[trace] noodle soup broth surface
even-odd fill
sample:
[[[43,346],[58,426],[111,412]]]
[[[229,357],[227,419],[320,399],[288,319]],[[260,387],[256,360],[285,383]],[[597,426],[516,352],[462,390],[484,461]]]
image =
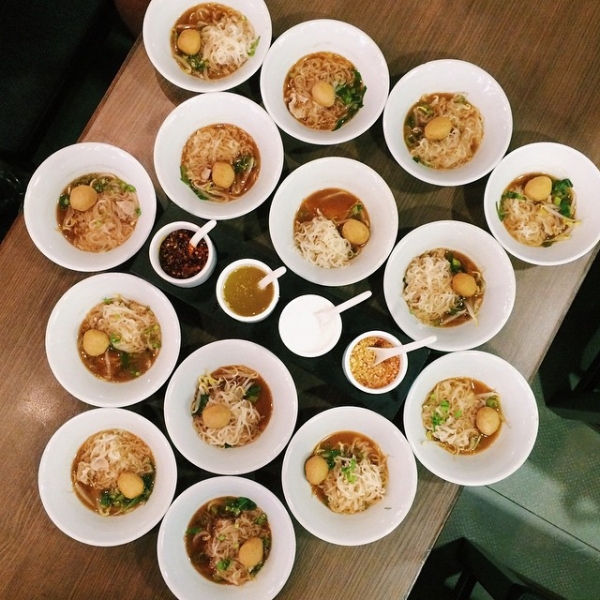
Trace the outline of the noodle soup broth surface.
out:
[[[360,74],[351,61],[341,55],[331,52],[318,52],[304,56],[295,63],[289,71],[285,79],[283,93],[284,102],[292,116],[300,123],[311,129],[329,131],[337,130],[354,117],[363,105],[363,99],[367,89]]]
[[[481,381],[466,377],[451,378],[438,382],[428,395],[422,406],[422,420],[429,439],[436,442],[445,450],[453,454],[474,454],[484,451],[498,438],[504,418],[502,414],[500,398],[497,392]],[[493,418],[497,428],[492,432],[486,428],[487,434],[482,432],[482,411],[487,413],[491,410],[497,415]]]
[[[73,487],[77,497],[87,508],[104,516],[113,516],[125,514],[144,504],[152,493],[156,473],[155,462],[151,449],[141,438],[127,431],[119,429],[102,430],[89,437],[79,449],[73,461],[71,472]]]
[[[554,243],[568,239],[571,231],[579,222],[575,220],[576,200],[570,179],[562,179],[543,173],[535,172],[522,175],[513,180],[504,190],[497,206],[498,216],[508,233],[518,242],[533,247],[549,247]]]
[[[331,510],[336,513],[351,514],[362,512],[384,497],[388,479],[387,457],[383,454],[377,443],[364,434],[353,431],[338,431],[326,437],[318,444],[305,464],[317,457],[326,462],[328,468],[323,470],[324,477],[320,482],[308,481],[317,498]]]
[[[270,554],[272,543],[272,536],[267,514],[249,498],[226,496],[213,499],[201,506],[193,516],[185,533],[186,550],[192,564],[197,571],[210,581],[221,584],[242,585],[253,579],[263,566]]]
[[[335,268],[346,265],[359,254],[369,241],[371,224],[368,212],[362,200],[348,191],[337,188],[325,188],[311,194],[303,200],[295,215],[294,222],[294,240],[302,255],[313,264],[325,268]]]
[[[267,427],[273,411],[273,402],[271,390],[261,375],[254,370],[242,365],[231,365],[222,367],[206,375],[200,377],[191,409],[193,425],[200,438],[208,444],[226,449],[245,445],[256,440]],[[206,411],[215,412],[218,405],[223,419],[219,423],[207,420]]]
[[[158,357],[162,343],[162,335],[160,325],[153,311],[147,306],[119,296],[104,300],[89,311],[79,329],[77,343],[79,355],[85,367],[98,378],[115,383],[127,382],[138,378],[150,369]],[[86,347],[86,335],[90,332],[101,334],[105,340],[104,347],[96,352]]]
[[[121,246],[132,236],[141,213],[140,206],[135,187],[111,173],[88,173],[73,180],[62,190],[56,208],[56,217],[59,229],[67,241],[80,250],[87,252],[107,252]],[[85,195],[85,204],[76,203],[75,198]]]
[[[409,109],[404,121],[403,135],[407,148],[415,161],[434,169],[452,169],[462,166],[471,160],[482,143],[484,133],[483,120],[479,110],[461,93],[438,92],[424,95]]]
[[[171,52],[178,65],[185,73],[203,80],[217,80],[231,75],[241,68],[254,53],[260,40],[256,36],[253,25],[242,13],[231,7],[217,3],[203,3],[195,6],[183,13],[171,29]]]

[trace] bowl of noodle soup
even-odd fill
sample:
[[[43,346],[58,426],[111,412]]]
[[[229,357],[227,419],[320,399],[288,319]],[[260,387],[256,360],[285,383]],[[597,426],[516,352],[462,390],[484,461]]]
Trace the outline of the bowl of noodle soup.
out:
[[[365,279],[377,270],[386,260],[394,245],[398,229],[398,211],[393,193],[383,178],[367,165],[356,160],[340,157],[325,157],[308,162],[294,170],[279,186],[272,201],[269,217],[269,231],[274,248],[285,265],[298,275],[311,282],[331,287],[346,285]],[[360,246],[349,242],[344,236],[343,227],[346,221],[362,220],[368,224],[368,239]],[[341,204],[345,212],[337,213],[336,206]],[[300,217],[301,213],[309,213],[310,218]],[[307,203],[313,206],[308,212]]]
[[[154,163],[160,185],[172,201],[191,214],[206,219],[226,220],[245,215],[258,207],[270,196],[280,179],[284,158],[283,145],[278,128],[263,108],[248,98],[228,92],[218,92],[193,97],[178,105],[167,117],[157,132],[154,149]]]
[[[291,512],[304,528],[317,537],[329,543],[345,546],[365,545],[382,538],[392,532],[403,520],[411,508],[417,490],[417,471],[415,458],[405,437],[390,421],[373,411],[359,407],[336,407],[317,414],[300,427],[294,435],[286,451],[282,468],[283,491]],[[305,469],[318,448],[329,450],[328,441],[334,439],[333,450],[342,449],[329,471],[325,484],[329,484],[327,505],[320,494],[306,478]]]
[[[148,174],[138,160],[124,150],[108,144],[95,142],[84,142],[64,147],[51,155],[39,165],[28,184],[24,200],[24,218],[29,235],[36,246],[47,258],[59,265],[79,272],[97,272],[118,266],[133,256],[144,244],[154,224],[157,203],[154,187]],[[72,190],[76,187],[95,193],[92,206],[79,205],[80,211],[71,207]]]
[[[289,577],[295,560],[296,540],[293,523],[283,504],[270,490],[258,483],[247,478],[232,476],[222,476],[205,479],[184,490],[173,502],[162,522],[158,533],[157,550],[159,568],[164,579],[173,594],[180,600],[191,600],[199,597],[217,600],[228,599],[257,598],[268,600],[275,598]],[[238,550],[233,543],[239,544],[257,534],[244,517],[245,510],[239,516],[226,518],[217,527],[233,525],[210,546],[209,554],[212,562],[227,563],[226,575],[238,584],[218,582],[211,580],[196,568],[190,557],[186,544],[186,535],[199,512],[210,503],[215,504],[222,499],[248,499],[256,505],[256,510],[265,516],[259,522],[266,521],[270,534],[270,550],[259,571],[251,578],[237,559]]]
[[[429,471],[451,483],[468,486],[488,485],[500,481],[515,472],[528,458],[536,439],[538,428],[538,409],[532,389],[522,375],[504,359],[489,353],[478,351],[464,351],[445,355],[435,360],[418,375],[410,389],[404,405],[404,426],[407,438],[417,458]],[[476,447],[474,451],[456,449],[465,447],[460,440],[461,436],[482,436],[474,418],[480,404],[499,407],[502,422],[493,439],[486,445],[480,440],[481,448]],[[438,419],[433,425],[423,407],[435,400]],[[434,398],[433,393],[442,382],[445,392]],[[442,446],[439,441],[457,444],[452,450]],[[482,400],[475,392],[487,391]],[[484,399],[493,392],[493,401]],[[431,430],[441,432],[432,437]]]
[[[421,64],[405,74],[391,90],[383,114],[383,130],[387,146],[396,162],[411,175],[425,182],[441,186],[458,186],[478,180],[490,172],[500,161],[508,148],[512,134],[513,122],[511,109],[507,96],[497,81],[479,66],[460,60],[444,59]],[[431,126],[431,134],[426,124],[435,119],[438,127]],[[413,120],[407,122],[409,115]]]
[[[259,69],[270,46],[272,35],[272,24],[267,4],[262,0],[226,0],[218,3],[184,0],[151,0],[145,13],[142,32],[145,49],[153,65],[163,77],[176,86],[197,93],[224,91],[238,86],[245,82]],[[185,29],[197,31],[197,40],[181,43],[179,37]]]
[[[118,408],[100,408],[83,412],[63,424],[50,438],[41,457],[38,475],[38,485],[42,503],[49,517],[62,532],[80,542],[94,546],[116,546],[130,542],[144,535],[158,523],[169,507],[174,495],[177,479],[177,468],[173,451],[166,437],[155,425],[142,416],[127,410]],[[74,491],[74,469],[77,455],[101,434],[116,431],[135,437],[150,455],[156,473],[151,492],[147,500],[126,513],[115,516],[103,516],[86,505]],[[96,461],[106,460],[108,468],[100,467],[95,471],[99,487],[104,479],[114,479],[124,470],[130,470],[135,459],[136,449],[118,444],[94,443],[90,449]]]
[[[190,462],[207,471],[223,475],[237,475],[255,471],[273,460],[283,449],[293,434],[298,407],[296,387],[289,371],[282,361],[270,351],[256,343],[239,339],[227,339],[209,343],[196,350],[181,363],[172,376],[165,394],[164,409],[166,427],[175,446]],[[226,420],[218,421],[223,413]]]
[[[472,349],[492,339],[505,325],[513,309],[516,293],[516,278],[510,259],[500,244],[486,231],[471,224],[459,221],[443,220],[425,224],[409,232],[397,243],[386,264],[383,285],[386,304],[395,322],[407,335],[416,340],[435,334],[437,340],[428,347],[443,352]],[[477,292],[470,297],[454,289],[459,272],[464,272],[477,282]]]
[[[538,142],[519,147],[508,154],[492,172],[487,182],[484,197],[484,206],[487,223],[492,234],[510,254],[530,264],[545,265],[556,265],[565,264],[577,259],[591,251],[600,239],[600,214],[598,210],[597,191],[600,186],[600,171],[594,163],[576,149],[555,142]],[[527,186],[544,179],[548,182],[547,189],[536,190]]]
[[[83,402],[100,407],[122,407],[132,405],[149,397],[165,383],[173,371],[179,356],[181,335],[178,317],[170,301],[158,288],[134,275],[119,273],[106,273],[91,276],[79,282],[66,291],[53,308],[46,327],[45,341],[47,358],[54,376],[68,392]],[[94,341],[99,339],[106,344],[99,349],[93,348]],[[88,331],[95,332],[88,345]]]
[[[357,137],[369,129],[382,113],[389,91],[389,70],[384,56],[377,44],[365,33],[351,24],[331,19],[318,19],[297,24],[286,31],[276,39],[267,53],[260,74],[261,95],[266,109],[281,129],[294,138],[312,144],[327,145],[345,142]],[[327,86],[329,99],[316,101],[313,89],[316,83]]]

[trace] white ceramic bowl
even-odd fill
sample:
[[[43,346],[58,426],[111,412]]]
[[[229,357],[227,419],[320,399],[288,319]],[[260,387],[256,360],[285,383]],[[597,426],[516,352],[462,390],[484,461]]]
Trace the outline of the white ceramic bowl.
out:
[[[155,272],[165,281],[178,287],[187,288],[195,287],[205,282],[213,272],[217,262],[217,250],[207,233],[203,238],[206,242],[208,253],[207,261],[202,270],[195,275],[185,279],[179,279],[167,274],[163,269],[160,263],[160,249],[163,242],[170,233],[180,230],[186,230],[196,232],[201,228],[199,225],[185,221],[176,221],[167,224],[160,228],[154,235],[149,246],[149,256],[150,262]]]
[[[447,354],[431,363],[418,375],[410,389],[405,402],[403,416],[406,436],[418,460],[430,471],[442,479],[459,485],[470,486],[490,485],[507,477],[516,471],[528,458],[536,439],[538,427],[538,410],[534,394],[524,377],[511,365],[499,356],[479,351],[468,351]],[[499,393],[501,409],[506,421],[502,425],[497,438],[489,447],[476,454],[468,455],[453,455],[434,442],[427,439],[421,416],[422,404],[437,383],[450,377],[466,377],[478,380]]]
[[[282,172],[284,156],[281,136],[275,124],[263,108],[251,100],[237,94],[221,92],[192,97],[178,105],[167,117],[159,129],[154,145],[154,161],[156,173],[161,186],[170,199],[186,211],[200,218],[222,220],[235,218],[250,212],[262,204],[275,189]],[[229,202],[219,202],[200,200],[180,178],[181,153],[189,137],[200,128],[219,123],[232,124],[244,130],[252,137],[258,148],[261,162],[258,178],[246,194]]]
[[[339,286],[351,284],[362,280],[374,273],[386,260],[394,245],[398,231],[398,211],[393,193],[383,178],[367,165],[353,159],[338,157],[326,157],[311,161],[295,169],[279,186],[272,201],[269,217],[269,231],[274,248],[285,265],[298,275],[311,282],[326,286]],[[359,255],[346,266],[327,270],[312,264],[303,257],[294,242],[293,235],[295,214],[305,198],[315,192],[327,188],[340,188],[357,196],[363,202],[371,220],[371,237]]]
[[[572,148],[561,144],[549,142],[540,142],[523,146],[509,153],[492,172],[487,182],[484,197],[484,206],[487,222],[492,234],[509,253],[526,262],[539,265],[555,265],[564,264],[576,260],[590,251],[600,239],[600,215],[598,197],[600,186],[600,172],[597,166],[583,154]],[[544,173],[559,179],[571,179],[576,201],[576,219],[580,222],[572,231],[569,239],[553,244],[549,247],[532,247],[521,243],[512,237],[499,219],[496,207],[505,188],[518,177],[530,173]]]
[[[240,477],[225,476],[206,479],[191,486],[176,498],[167,512],[160,526],[157,545],[158,563],[163,578],[174,595],[180,600],[195,600],[199,598],[209,598],[213,600],[240,600],[248,598],[270,600],[278,594],[290,575],[295,559],[296,541],[294,528],[290,517],[280,500],[269,490],[254,481]],[[225,496],[246,497],[254,501],[267,515],[272,535],[272,548],[271,553],[255,579],[240,586],[218,584],[210,581],[195,570],[188,557],[184,540],[185,532],[195,512],[207,502]]]
[[[77,415],[62,425],[51,437],[41,457],[38,475],[38,485],[42,503],[49,517],[62,532],[80,542],[94,546],[116,546],[130,542],[142,536],[153,528],[162,518],[169,507],[173,498],[177,481],[177,467],[173,451],[167,439],[155,425],[145,418],[128,410],[100,408],[87,411]],[[123,429],[143,439],[152,450],[156,466],[156,476],[154,488],[147,502],[130,513],[116,517],[103,517],[86,507],[77,497],[73,489],[71,475],[72,463],[81,445],[91,436],[98,432],[115,428]]]
[[[143,20],[143,41],[147,54],[157,71],[170,82],[178,87],[198,93],[224,91],[238,86],[247,80],[259,69],[270,46],[272,35],[272,24],[267,5],[263,0],[227,0],[221,3],[242,13],[251,23],[256,34],[260,39],[255,52],[237,71],[226,77],[209,81],[202,80],[186,73],[179,67],[171,52],[170,43],[170,32],[172,27],[183,13],[201,3],[193,0],[152,0],[148,6]]]
[[[387,307],[398,326],[410,337],[417,340],[434,334],[438,339],[428,347],[441,351],[452,351],[472,349],[488,341],[500,331],[507,321],[513,309],[516,293],[516,278],[510,259],[498,242],[487,232],[471,224],[459,221],[436,221],[421,226],[411,231],[400,240],[392,252],[385,268],[383,287]],[[486,284],[486,288],[476,324],[473,320],[455,327],[435,327],[424,324],[413,315],[402,297],[404,275],[411,260],[423,253],[436,248],[445,248],[459,252],[470,258],[480,269]]]
[[[401,167],[415,177],[425,182],[440,186],[458,186],[480,179],[492,170],[503,157],[509,145],[512,134],[513,122],[511,109],[507,96],[496,80],[480,67],[464,61],[451,59],[444,59],[428,62],[418,66],[403,76],[393,88],[386,103],[383,116],[383,128],[385,140],[392,155]],[[403,135],[403,124],[409,109],[424,95],[436,92],[448,92],[463,93],[470,102],[480,111],[484,122],[484,133],[482,142],[472,159],[468,163],[454,169],[444,170],[430,168],[414,161],[407,148]]]
[[[80,272],[98,272],[118,266],[133,256],[144,244],[154,224],[157,203],[154,187],[148,174],[138,160],[124,150],[105,143],[85,142],[64,147],[48,157],[35,171],[27,187],[24,202],[24,217],[28,232],[35,245],[48,259],[61,266]],[[64,188],[76,178],[93,172],[107,172],[116,175],[136,188],[141,211],[135,230],[129,239],[119,247],[106,252],[98,253],[82,251],[68,242],[59,229],[56,215],[58,200]]]
[[[366,34],[355,26],[341,21],[326,19],[301,22],[287,30],[274,41],[265,58],[260,75],[261,96],[266,109],[281,129],[296,139],[313,144],[328,145],[345,142],[357,137],[369,129],[381,115],[388,95],[390,83],[388,67],[384,56],[377,44]],[[336,131],[320,131],[314,130],[300,123],[292,116],[284,102],[283,93],[285,79],[292,66],[303,57],[316,52],[331,52],[343,56],[351,62],[359,72],[367,89],[364,98],[364,105],[353,118]]]
[[[291,512],[304,528],[317,537],[329,543],[344,546],[355,546],[367,544],[382,538],[391,532],[404,520],[412,505],[417,490],[417,471],[415,458],[405,437],[391,422],[374,411],[357,407],[336,407],[319,413],[304,424],[294,435],[286,451],[282,468],[283,491]],[[321,440],[338,431],[353,431],[361,433],[372,439],[387,457],[389,480],[384,498],[364,511],[350,515],[335,513],[325,506],[313,493],[310,485],[305,478],[304,463]]]
[[[371,394],[381,394],[390,392],[400,384],[406,375],[408,368],[408,354],[404,353],[399,356],[400,360],[400,367],[397,375],[389,384],[377,388],[365,386],[358,381],[352,371],[350,361],[353,349],[360,342],[366,338],[374,337],[383,339],[391,343],[391,345],[397,347],[402,345],[400,341],[395,336],[383,331],[376,330],[365,332],[357,337],[348,344],[342,358],[342,367],[345,375],[349,382],[361,391]]]
[[[166,426],[172,441],[185,458],[200,468],[213,473],[227,475],[239,475],[257,470],[272,461],[283,449],[291,437],[295,425],[298,407],[297,391],[292,376],[283,362],[270,351],[256,343],[239,339],[226,339],[206,344],[194,352],[181,363],[171,378],[165,394],[164,411]],[[238,364],[246,366],[257,371],[269,386],[273,401],[273,411],[266,428],[254,442],[241,447],[221,448],[207,444],[197,434],[192,424],[191,407],[199,376],[225,366]]]
[[[119,273],[106,273],[88,277],[71,287],[59,300],[52,311],[46,328],[45,343],[48,362],[55,377],[68,392],[83,402],[100,407],[122,407],[132,405],[149,397],[165,383],[175,367],[179,354],[181,339],[179,320],[171,303],[164,294],[153,285],[134,275]],[[105,299],[118,294],[149,306],[156,316],[162,330],[162,346],[155,362],[147,372],[136,379],[128,382],[112,383],[94,376],[84,365],[78,353],[77,342],[79,328],[90,310]]]
[[[263,262],[255,259],[243,258],[232,262],[221,271],[217,280],[215,291],[218,303],[221,308],[227,315],[236,320],[248,323],[261,321],[267,318],[274,310],[279,300],[280,294],[280,287],[279,280],[275,279],[272,283],[273,288],[273,297],[270,303],[264,311],[256,315],[243,316],[233,311],[225,299],[224,294],[224,287],[228,277],[235,270],[246,266],[258,268],[263,271],[266,276],[273,270]]]

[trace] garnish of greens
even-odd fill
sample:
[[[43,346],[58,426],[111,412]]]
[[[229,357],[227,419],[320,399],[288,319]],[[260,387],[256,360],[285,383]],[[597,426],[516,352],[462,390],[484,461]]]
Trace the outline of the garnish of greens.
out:
[[[209,200],[208,196],[204,194],[204,192],[195,187],[187,174],[187,170],[185,166],[181,164],[180,169],[180,175],[181,181],[189,187],[193,191],[196,196],[202,200]]]
[[[354,77],[352,82],[335,87],[335,94],[347,108],[346,114],[338,120],[333,130],[337,130],[353,117],[363,106],[363,100],[367,89],[362,80],[361,74],[356,70],[354,70]]]
[[[113,490],[103,490],[99,501],[102,507],[116,509],[119,513],[123,513],[129,511],[137,505],[147,500],[152,492],[154,479],[152,473],[141,476],[144,483],[144,490],[140,495],[131,499],[126,497],[116,488]]]
[[[237,517],[244,511],[249,511],[258,508],[255,502],[245,497],[238,497],[236,498],[228,498],[225,502],[225,510],[230,513]]]

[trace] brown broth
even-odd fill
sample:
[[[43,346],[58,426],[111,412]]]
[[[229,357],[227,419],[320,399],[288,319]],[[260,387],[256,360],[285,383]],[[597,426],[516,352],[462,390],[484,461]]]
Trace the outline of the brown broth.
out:
[[[218,519],[234,520],[232,511],[226,510],[226,502],[235,500],[235,497],[225,496],[211,500],[200,507],[190,520],[185,535],[186,550],[192,564],[198,572],[210,581],[222,584],[229,584],[220,575],[208,551],[210,540],[213,538]],[[268,519],[261,526],[258,537],[269,542],[264,545],[264,554],[263,563],[268,559],[271,547],[271,532]],[[253,511],[258,516],[266,514],[257,506]],[[203,539],[201,532],[208,534],[208,539]],[[237,557],[226,557],[232,559]]]
[[[274,285],[271,283],[263,289],[259,288],[258,283],[267,273],[260,268],[252,265],[247,265],[233,270],[226,280],[223,287],[223,296],[226,303],[233,312],[243,317],[247,317],[259,315],[265,311],[273,300],[274,294]]]

